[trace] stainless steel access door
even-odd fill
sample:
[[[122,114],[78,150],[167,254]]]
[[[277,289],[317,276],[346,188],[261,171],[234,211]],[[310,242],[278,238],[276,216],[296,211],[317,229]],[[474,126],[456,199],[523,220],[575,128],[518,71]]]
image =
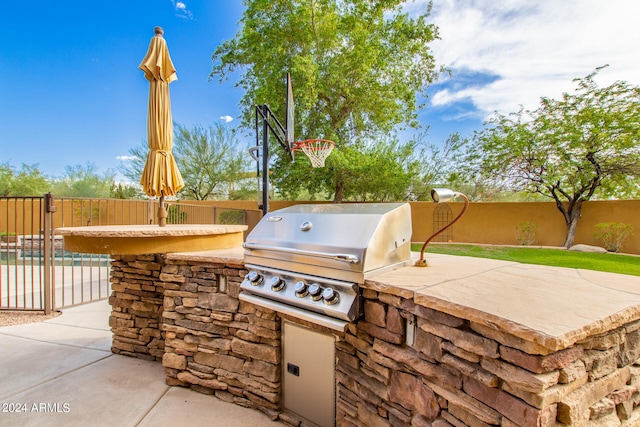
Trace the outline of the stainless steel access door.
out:
[[[284,403],[285,409],[289,410],[322,427],[335,425],[336,412],[335,407],[336,394],[335,371],[335,337],[329,334],[325,334],[284,321],[283,326],[283,349]]]

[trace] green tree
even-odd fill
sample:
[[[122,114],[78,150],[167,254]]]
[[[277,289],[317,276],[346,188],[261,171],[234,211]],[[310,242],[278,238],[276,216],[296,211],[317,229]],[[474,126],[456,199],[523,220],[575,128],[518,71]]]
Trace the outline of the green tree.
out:
[[[412,182],[409,199],[422,201],[431,200],[430,191],[436,187],[448,187],[464,193],[471,200],[477,200],[481,198],[480,188],[482,187],[473,169],[475,157],[468,138],[463,137],[460,133],[453,133],[440,146],[426,142],[427,131],[416,136],[415,142],[417,149],[416,157],[419,163],[418,169]]]
[[[299,162],[307,164],[308,168],[292,168],[288,174],[273,173],[273,180],[280,194],[285,198],[296,199],[303,192],[303,188],[309,191],[314,198],[329,199],[332,194],[326,194],[326,189],[342,186],[343,200],[364,202],[373,201],[382,202],[407,199],[412,180],[419,170],[419,161],[414,158],[415,143],[413,141],[402,145],[397,138],[380,135],[376,138],[349,145],[334,153],[325,163],[325,168],[310,168],[310,162],[304,158]],[[308,175],[308,171],[316,176]],[[305,181],[307,185],[299,185]]]
[[[482,169],[486,175],[508,188],[536,193],[554,200],[558,209],[562,213],[566,227],[565,248],[573,245],[583,203],[593,198],[618,197],[637,190],[640,176],[640,89],[622,81],[618,81],[606,87],[598,87],[594,79],[599,69],[583,78],[576,79],[577,87],[574,93],[564,93],[561,99],[542,98],[540,107],[532,111],[522,109],[517,113],[509,115],[498,115],[487,124],[484,130],[476,135],[477,144],[482,156]]]
[[[173,154],[186,186],[179,192],[179,196],[190,199],[203,200],[221,198],[240,198],[245,194],[252,193],[244,187],[247,180],[247,172],[250,168],[249,157],[242,148],[235,131],[218,123],[207,128],[200,126],[195,126],[191,129],[174,122],[174,135]],[[130,160],[118,169],[127,179],[138,184],[143,171],[149,149],[145,142],[129,150]]]
[[[142,188],[139,184],[146,161],[149,150],[147,142],[142,142],[138,145],[129,149],[128,154],[128,160],[120,165],[118,169],[122,175],[135,185],[139,185],[140,191],[142,191]]]
[[[50,187],[49,181],[38,168],[37,165],[30,165],[22,164],[20,169],[16,169],[7,162],[0,164],[0,196],[40,196],[49,191]]]
[[[391,140],[379,139],[357,147],[349,146],[343,151],[336,154],[337,163],[344,162],[348,166],[340,169],[346,173],[345,175],[333,174],[335,189],[344,184],[344,199],[362,202],[372,201],[385,202],[401,200],[406,200],[408,196],[407,192],[413,178],[418,171],[419,162],[413,158],[415,143],[402,144],[396,139]]]
[[[241,147],[234,131],[218,123],[207,128],[195,125],[191,130],[179,124],[175,124],[174,154],[179,169],[183,177],[185,185],[180,194],[188,198],[199,200],[226,198],[234,191],[236,185],[246,179],[246,173],[249,168],[249,158]]]
[[[112,187],[110,197],[116,199],[146,199],[146,194],[142,191],[141,186],[137,185],[132,185],[117,183]]]
[[[52,192],[57,196],[77,197],[100,198],[109,198],[115,182],[115,173],[112,171],[108,171],[102,174],[98,173],[96,165],[92,163],[88,163],[84,166],[80,165],[68,166],[65,167],[65,173],[63,177],[54,181]]]
[[[246,9],[241,20],[241,28],[234,38],[221,44],[212,55],[214,63],[210,77],[219,76],[221,81],[238,69],[243,73],[237,84],[246,91],[241,101],[244,125],[251,126],[253,118],[253,105],[268,103],[278,118],[285,118],[284,75],[290,71],[294,85],[296,108],[296,133],[301,139],[322,138],[334,140],[345,158],[349,158],[364,141],[374,139],[379,132],[390,132],[401,124],[417,125],[418,94],[425,95],[426,87],[438,76],[429,45],[437,36],[436,26],[426,23],[432,6],[426,6],[423,14],[414,18],[401,11],[404,1],[334,0],[245,0]],[[290,164],[283,151],[274,147],[272,153],[279,158],[274,161],[273,172],[293,181],[298,176],[309,177],[300,183],[310,192],[332,190],[336,202],[341,201],[349,190],[344,180],[355,173],[359,165],[335,159],[325,171],[312,171],[307,162]],[[334,187],[324,189],[330,182]]]

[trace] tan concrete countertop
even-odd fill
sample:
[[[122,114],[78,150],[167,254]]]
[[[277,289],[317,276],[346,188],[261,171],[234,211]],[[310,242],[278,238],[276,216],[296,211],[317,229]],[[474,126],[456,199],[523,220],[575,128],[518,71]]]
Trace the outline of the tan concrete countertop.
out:
[[[640,277],[578,269],[532,265],[479,258],[426,254],[430,266],[425,268],[409,266],[374,276],[365,280],[364,287],[414,300],[417,304],[483,325],[535,343],[550,352],[566,348],[583,339],[615,328],[640,318]],[[242,263],[243,249],[238,247],[228,250],[167,254],[172,259]],[[414,262],[419,254],[413,253]]]
[[[532,265],[476,258],[428,254],[427,259],[431,266],[425,268],[410,266],[379,275],[365,281],[365,287],[413,299],[418,304],[506,332],[554,351],[568,347],[586,337],[607,331],[640,318],[640,277],[575,269]]]
[[[247,225],[229,225],[207,224],[171,224],[164,227],[156,225],[119,225],[97,226],[64,227],[55,229],[55,233],[59,235],[66,236],[103,237],[154,237],[158,236],[169,237],[199,235],[212,235],[225,234],[233,232],[241,232],[247,229]]]
[[[181,260],[203,262],[210,262],[234,264],[244,264],[244,249],[240,246],[238,246],[233,248],[203,251],[175,253],[168,253],[165,258],[172,260]]]
[[[103,226],[65,227],[56,229],[55,234],[63,236],[66,250],[83,253],[104,253],[117,255],[200,251],[241,247],[243,240],[243,233],[248,227],[244,225],[227,225],[189,224],[187,225],[169,225],[162,227],[155,225],[121,225]]]

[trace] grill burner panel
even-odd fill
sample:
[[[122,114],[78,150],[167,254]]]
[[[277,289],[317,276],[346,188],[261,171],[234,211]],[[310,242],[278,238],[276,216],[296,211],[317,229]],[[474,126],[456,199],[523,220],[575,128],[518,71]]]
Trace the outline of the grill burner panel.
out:
[[[358,287],[356,283],[335,280],[327,278],[248,264],[246,266],[249,271],[241,285],[241,289],[251,294],[260,296],[302,309],[331,317],[348,321],[352,321],[359,316],[359,302]]]

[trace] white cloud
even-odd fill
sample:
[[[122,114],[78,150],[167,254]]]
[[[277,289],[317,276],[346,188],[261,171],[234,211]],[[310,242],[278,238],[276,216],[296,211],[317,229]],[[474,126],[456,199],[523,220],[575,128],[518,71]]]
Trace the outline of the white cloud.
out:
[[[171,0],[175,10],[177,16],[185,19],[192,20],[193,16],[192,12],[188,9],[186,4],[185,3],[181,1]]]
[[[130,161],[136,158],[134,156],[122,155],[121,156],[117,156],[116,159],[120,161]]]
[[[223,115],[225,116],[220,116],[220,120],[225,121],[223,122],[228,123],[232,121],[233,121],[233,117],[232,117],[228,115]]]
[[[534,2],[527,0],[435,0],[431,19],[439,28],[440,39],[432,44],[437,63],[444,65],[453,71],[453,78],[444,77],[429,90],[432,106],[445,107],[457,102],[469,102],[485,117],[496,111],[503,113],[516,112],[521,105],[529,109],[537,108],[541,96],[558,98],[563,92],[575,90],[573,79],[586,76],[596,68],[606,64],[611,65],[602,71],[597,79],[599,85],[607,85],[616,80],[625,80],[632,84],[640,85],[640,56],[638,50],[640,27],[636,22],[640,12],[640,3],[626,0],[538,0]],[[407,4],[405,9],[410,13],[424,12],[427,0],[418,0]],[[473,78],[479,76],[491,77],[478,80]]]

